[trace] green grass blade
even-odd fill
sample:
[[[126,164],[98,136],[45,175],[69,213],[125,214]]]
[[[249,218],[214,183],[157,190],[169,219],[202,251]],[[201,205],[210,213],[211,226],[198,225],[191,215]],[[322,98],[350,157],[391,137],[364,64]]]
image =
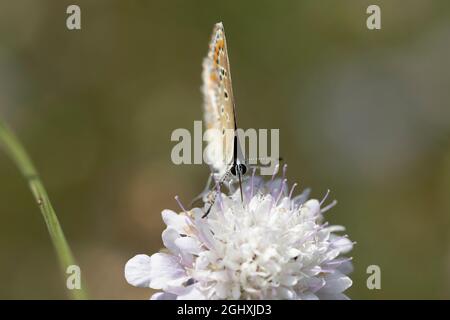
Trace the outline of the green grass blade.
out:
[[[66,240],[56,214],[53,208],[43,184],[31,160],[23,147],[12,131],[8,128],[4,122],[0,119],[0,145],[2,145],[5,151],[17,167],[26,180],[36,202],[42,214],[52,241],[56,251],[59,262],[64,278],[67,276],[66,271],[68,266],[76,264],[69,246]],[[79,289],[68,290],[73,299],[86,299],[86,294],[83,288]]]

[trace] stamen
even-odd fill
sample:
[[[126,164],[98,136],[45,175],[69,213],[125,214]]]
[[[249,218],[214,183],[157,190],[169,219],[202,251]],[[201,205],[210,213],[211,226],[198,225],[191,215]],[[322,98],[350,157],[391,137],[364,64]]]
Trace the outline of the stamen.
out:
[[[296,189],[297,183],[294,183],[292,186],[290,191],[288,197],[290,201],[290,210],[296,209],[295,208],[295,202],[291,200],[295,187]]]
[[[222,197],[221,196],[220,184],[218,183],[216,183],[216,187],[217,195],[216,193],[217,200],[218,202],[222,213],[224,213]]]
[[[275,176],[278,174],[279,169],[279,165],[278,162],[275,166],[274,171],[271,178],[271,182],[273,181]]]
[[[322,200],[321,199],[320,206],[321,206],[327,198],[330,192],[330,190],[328,189],[325,195]]]
[[[322,209],[321,208],[321,213],[323,213],[329,210],[337,204],[337,200],[333,200],[331,203]]]
[[[310,235],[305,236],[301,239],[300,239],[299,243],[302,244],[310,240],[317,235],[317,234],[319,230],[313,230]]]
[[[184,207],[180,200],[179,201],[179,196],[177,195],[174,197],[179,206],[182,210],[183,212],[187,213],[187,211]]]
[[[282,179],[285,179],[287,168],[287,164],[284,164],[283,166],[283,170]]]
[[[254,188],[254,177],[256,172],[256,168],[253,168],[253,170],[251,178],[251,192],[250,199],[253,198]]]
[[[291,199],[292,195],[294,190],[298,184],[296,183],[295,182],[291,188],[290,192],[289,193],[289,199]]]
[[[287,183],[287,179],[283,179],[285,180],[282,180],[278,196],[277,197],[276,203],[277,205],[279,201],[284,190],[285,184]]]

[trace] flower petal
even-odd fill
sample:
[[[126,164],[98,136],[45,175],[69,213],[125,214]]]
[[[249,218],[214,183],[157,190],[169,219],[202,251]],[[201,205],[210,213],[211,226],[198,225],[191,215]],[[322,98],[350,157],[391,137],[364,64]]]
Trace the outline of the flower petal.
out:
[[[188,217],[187,217],[183,214],[178,214],[171,210],[163,210],[162,213],[162,218],[166,225],[171,228],[176,230],[177,232],[181,234],[185,233],[188,226]]]
[[[193,254],[199,254],[201,251],[200,245],[198,241],[191,237],[180,237],[175,240],[175,242],[176,246],[182,251],[186,253]]]
[[[348,238],[334,235],[330,235],[330,240],[335,248],[339,249],[340,253],[345,254],[352,250],[353,246],[353,244]]]
[[[319,299],[324,300],[350,300],[350,298],[344,294],[343,293],[327,294],[319,293],[321,294],[317,294],[319,298]]]
[[[125,266],[125,277],[128,283],[134,286],[139,287],[149,287],[151,280],[151,259],[148,255],[140,254],[135,256],[128,261]]]
[[[295,286],[297,284],[298,280],[298,278],[294,276],[290,275],[285,275],[281,277],[279,281],[280,281],[281,285],[288,286]]]
[[[277,290],[278,298],[284,299],[291,300],[296,298],[296,294],[295,294],[294,290],[286,288],[287,287],[278,287]]]
[[[168,227],[163,231],[162,236],[163,243],[165,247],[171,251],[171,253],[175,254],[175,255],[179,253],[179,249],[175,242],[180,236],[179,232],[176,230],[170,227]]]
[[[298,299],[303,300],[318,300],[319,298],[314,294],[310,292],[304,292],[306,293],[302,293],[298,295]]]
[[[326,284],[325,285],[318,293],[323,294],[334,294],[341,293],[347,289],[352,286],[352,280],[338,271],[335,271],[334,273],[327,276],[325,280],[326,280]]]
[[[188,286],[183,294],[178,295],[177,300],[203,300],[206,298],[204,294],[195,286],[197,285],[190,285],[192,286]]]
[[[150,287],[154,289],[161,289],[165,290],[169,282],[173,280],[178,280],[182,278],[187,280],[188,278],[184,269],[179,263],[179,258],[169,254],[161,253],[155,253],[151,257]]]
[[[151,296],[151,300],[176,300],[177,296],[174,294],[163,292],[160,292],[156,293]]]
[[[300,195],[295,196],[293,199],[294,204],[297,205],[301,205],[306,202],[306,201],[308,198],[311,191],[312,190],[308,188],[304,190],[303,191]]]
[[[309,199],[311,200],[306,201],[303,206],[309,209],[309,216],[315,216],[320,213],[320,204],[318,200],[314,199]]]
[[[352,265],[351,261],[347,261],[338,266],[337,271],[338,269],[341,273],[346,275],[353,272],[353,263]]]

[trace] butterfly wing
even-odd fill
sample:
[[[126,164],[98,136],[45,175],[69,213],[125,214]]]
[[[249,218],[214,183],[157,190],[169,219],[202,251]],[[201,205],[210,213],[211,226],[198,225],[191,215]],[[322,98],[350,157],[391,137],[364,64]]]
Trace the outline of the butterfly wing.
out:
[[[206,134],[207,145],[205,153],[205,159],[210,166],[215,175],[221,177],[227,172],[233,160],[233,151],[236,126],[234,101],[228,55],[224,28],[222,23],[217,23],[214,28],[209,46],[208,54],[203,63],[203,76],[204,116],[207,131]]]

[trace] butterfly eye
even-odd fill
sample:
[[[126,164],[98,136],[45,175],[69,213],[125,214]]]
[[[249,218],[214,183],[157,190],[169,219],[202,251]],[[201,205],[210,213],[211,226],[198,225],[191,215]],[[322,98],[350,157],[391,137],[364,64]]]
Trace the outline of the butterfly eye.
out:
[[[242,174],[240,175],[245,175],[247,171],[247,167],[243,164],[236,164],[230,168],[230,171],[233,176],[237,176],[238,173]]]
[[[230,170],[231,174],[234,176],[238,175],[237,174],[237,173],[236,169],[238,165],[233,165]]]
[[[239,164],[240,169],[239,167],[239,169],[242,175],[245,175],[247,171],[247,167],[243,164]]]

